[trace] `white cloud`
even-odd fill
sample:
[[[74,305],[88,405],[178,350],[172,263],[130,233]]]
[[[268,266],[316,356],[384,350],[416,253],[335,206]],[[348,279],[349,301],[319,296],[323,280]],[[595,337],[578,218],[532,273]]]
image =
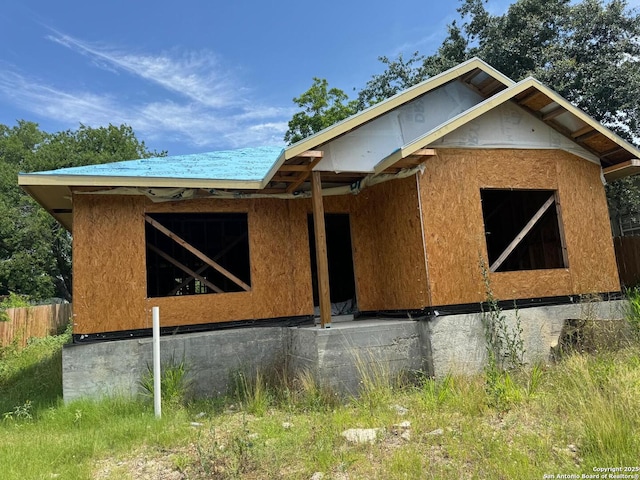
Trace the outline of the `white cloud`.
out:
[[[114,47],[96,45],[56,32],[46,38],[90,58],[95,65],[113,72],[120,70],[152,82],[170,91],[186,97],[201,104],[213,107],[221,107],[237,105],[239,100],[234,94],[237,90],[235,83],[224,71],[213,53],[206,51],[181,53],[177,52],[154,55],[125,52]]]
[[[112,74],[127,74],[133,76],[131,89],[125,93],[97,91],[85,88],[53,86],[52,82],[31,77],[19,72],[11,64],[0,67],[0,96],[6,101],[36,115],[66,124],[64,128],[74,128],[80,123],[90,126],[127,123],[145,140],[183,142],[198,149],[220,149],[282,143],[287,121],[295,113],[293,108],[262,104],[251,97],[251,89],[245,87],[240,79],[233,77],[232,69],[224,68],[212,52],[165,52],[155,55],[147,53],[131,53],[111,46],[91,44],[54,30],[48,39],[90,59],[92,65]],[[149,100],[149,95],[136,95],[135,88],[147,89],[149,84],[162,87],[167,93]],[[94,85],[99,82],[83,82]]]
[[[223,149],[282,143],[282,139],[287,127],[286,120],[292,113],[286,109],[251,105],[240,109],[222,109],[191,102],[178,102],[167,100],[135,105],[120,99],[116,96],[88,91],[65,91],[11,70],[6,67],[0,69],[0,95],[26,111],[75,127],[80,123],[93,127],[125,123],[132,126],[143,140],[168,140],[187,143],[193,147]]]
[[[50,118],[66,122],[96,124],[120,123],[125,120],[118,112],[115,100],[106,95],[101,95],[89,92],[72,93],[59,90],[51,86],[27,78],[16,72],[5,67],[0,70],[0,92],[2,96],[10,100],[16,105],[28,111]],[[91,119],[90,123],[85,121]]]

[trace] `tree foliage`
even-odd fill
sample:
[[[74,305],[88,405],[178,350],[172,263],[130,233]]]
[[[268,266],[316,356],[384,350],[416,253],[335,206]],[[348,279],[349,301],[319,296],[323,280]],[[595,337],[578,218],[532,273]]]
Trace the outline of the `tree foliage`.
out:
[[[41,131],[34,122],[20,121],[14,127],[0,125],[0,296],[14,292],[29,296],[35,300],[57,297],[71,300],[71,235],[32,199],[17,186],[18,172],[30,172],[162,155],[166,152],[150,152],[143,143],[137,139],[131,127],[124,125],[93,128],[82,125],[76,130],[69,130],[51,134]]]
[[[572,4],[567,0],[517,0],[503,15],[491,15],[486,9],[484,0],[462,0],[460,9],[462,28],[455,22],[449,26],[449,34],[435,54],[425,57],[416,53],[406,62],[401,56],[392,61],[385,57],[379,58],[386,67],[382,74],[376,74],[358,94],[360,109],[369,106],[474,56],[479,57],[509,77],[517,81],[531,75],[545,83],[577,106],[627,139],[640,139],[640,15],[628,8],[625,0],[585,0]]]
[[[356,112],[356,102],[348,100],[347,94],[339,88],[329,88],[327,79],[313,78],[313,84],[308,90],[292,100],[303,110],[295,114],[288,124],[288,129],[283,139],[289,144],[295,143],[334,124]]]

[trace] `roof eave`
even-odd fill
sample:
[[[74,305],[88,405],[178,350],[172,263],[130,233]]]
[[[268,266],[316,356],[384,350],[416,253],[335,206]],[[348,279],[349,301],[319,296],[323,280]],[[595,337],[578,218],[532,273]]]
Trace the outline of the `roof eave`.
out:
[[[262,179],[258,180],[201,179],[154,177],[97,176],[79,175],[40,175],[36,173],[29,174],[19,174],[18,179],[19,186],[38,186],[99,187],[131,187],[154,188],[164,187],[177,188],[229,189],[261,189]]]
[[[606,181],[611,182],[623,178],[635,175],[640,174],[640,160],[636,158],[619,164],[608,167],[603,169],[603,173]]]

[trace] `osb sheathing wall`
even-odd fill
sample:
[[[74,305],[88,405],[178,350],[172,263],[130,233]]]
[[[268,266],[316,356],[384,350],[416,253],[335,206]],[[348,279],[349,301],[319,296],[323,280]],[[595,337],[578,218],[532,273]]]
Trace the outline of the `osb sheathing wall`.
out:
[[[355,208],[351,216],[352,236],[358,307],[362,311],[419,309],[429,305],[424,245],[422,234],[417,182],[416,177],[412,177],[389,181],[364,190],[356,197]]]
[[[451,149],[438,151],[438,157],[427,161],[424,174],[419,177],[432,305],[441,305],[469,303],[482,301],[486,296],[479,260],[488,262],[480,197],[480,188],[520,189],[555,189],[558,193],[568,257],[568,268],[561,269],[490,273],[489,278],[491,287],[496,297],[503,300],[614,291],[620,290],[604,189],[602,184],[599,166],[562,151],[551,150],[476,150]]]
[[[305,205],[294,200],[202,200],[154,204],[141,197],[129,197],[74,195],[74,298],[79,300],[75,313],[74,333],[79,334],[151,328],[151,306],[159,306],[162,326],[171,326],[304,315],[313,314],[307,226]],[[246,212],[248,216],[249,244],[251,267],[251,292],[246,292],[146,299],[145,229],[144,212]]]
[[[145,320],[146,294],[144,202],[144,197],[130,197],[73,195],[73,265],[74,333],[81,334],[141,328]]]
[[[429,305],[419,204],[417,194],[418,189],[416,177],[412,177],[387,182],[367,188],[357,195],[326,196],[323,200],[325,214],[349,214],[355,280],[358,309],[364,311],[419,309]],[[311,200],[299,200],[300,204],[311,214]]]

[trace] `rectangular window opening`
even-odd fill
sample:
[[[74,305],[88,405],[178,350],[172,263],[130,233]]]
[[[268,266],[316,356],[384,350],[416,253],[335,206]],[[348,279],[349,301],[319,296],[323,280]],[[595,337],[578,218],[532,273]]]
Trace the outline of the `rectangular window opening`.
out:
[[[146,215],[147,297],[162,297],[249,291],[251,286],[247,213],[155,213]]]
[[[482,208],[490,271],[495,272],[544,269],[568,268],[561,222],[555,190],[515,190],[481,189]]]

